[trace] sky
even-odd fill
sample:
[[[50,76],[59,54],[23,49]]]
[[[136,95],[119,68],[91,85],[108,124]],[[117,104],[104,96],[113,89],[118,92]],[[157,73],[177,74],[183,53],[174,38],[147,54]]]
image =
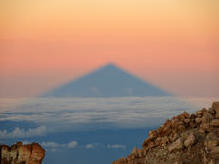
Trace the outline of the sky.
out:
[[[219,96],[219,78],[218,74],[219,68],[219,0],[213,0],[124,0],[24,0],[0,0],[0,97],[21,97],[36,96],[45,92],[50,89],[60,85],[78,77],[107,63],[112,62],[132,73],[162,88],[180,96]]]

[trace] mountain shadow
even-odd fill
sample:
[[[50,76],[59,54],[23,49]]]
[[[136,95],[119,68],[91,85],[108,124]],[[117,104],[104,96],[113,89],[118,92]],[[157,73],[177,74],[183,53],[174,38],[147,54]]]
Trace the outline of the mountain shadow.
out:
[[[135,97],[156,96],[170,96],[171,94],[137,77],[127,72],[113,64],[108,64],[88,74],[70,82],[52,90],[44,94],[43,97]]]

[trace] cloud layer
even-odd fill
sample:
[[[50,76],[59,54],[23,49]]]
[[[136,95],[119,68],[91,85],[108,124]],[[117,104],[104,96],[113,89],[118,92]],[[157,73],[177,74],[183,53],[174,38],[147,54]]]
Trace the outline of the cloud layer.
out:
[[[1,131],[0,129],[0,139],[9,138],[26,138],[38,136],[42,136],[46,134],[47,130],[48,129],[44,126],[39,126],[41,127],[34,128],[30,129],[32,128],[26,129],[28,130],[21,129],[18,127],[16,128],[12,131],[3,130]]]
[[[40,143],[42,146],[48,150],[55,151],[62,151],[62,150],[67,148],[68,149],[74,149],[78,148],[83,149],[90,149],[90,150],[94,149],[98,149],[102,148],[107,149],[127,149],[127,146],[122,144],[111,144],[95,143],[91,143],[83,145],[80,145],[77,140],[76,142],[74,140],[67,143],[62,143],[62,144],[57,142],[51,141],[44,141]],[[23,144],[29,144],[33,142],[27,141],[23,141]]]
[[[112,149],[126,149],[126,146],[125,145],[115,144],[113,145],[107,145],[107,148]]]
[[[42,98],[20,99],[10,99],[4,100],[0,99],[0,121],[19,121],[17,122],[27,121],[35,123],[40,127],[26,130],[18,127],[11,131],[4,129],[0,131],[0,138],[11,138],[16,137],[25,138],[33,136],[40,136],[47,133],[63,131],[70,131],[93,128],[142,128],[156,126],[160,124],[168,118],[169,118],[184,111],[191,112],[195,111],[198,107],[194,106],[189,102],[195,102],[199,106],[198,102],[207,102],[207,100],[199,99],[190,99],[190,101],[185,101],[172,97],[125,97],[121,98]],[[87,145],[88,148],[93,146]],[[208,100],[209,102],[213,100]]]
[[[65,147],[72,149],[72,148],[76,148],[78,146],[78,142],[76,141],[72,141],[70,142],[65,144],[61,144],[54,142],[43,142],[41,143],[43,147],[54,149],[61,148],[67,148]]]
[[[126,145],[118,144],[109,144],[95,143],[91,143],[84,145],[78,145],[80,144],[76,141],[71,141],[67,143],[61,144],[56,142],[50,141],[44,142],[46,141],[42,142],[41,141],[41,145],[47,149],[53,151],[55,151],[67,148],[70,149],[80,148],[85,149],[96,149],[100,148],[111,149],[126,149]],[[31,142],[25,141],[25,145],[26,144]]]

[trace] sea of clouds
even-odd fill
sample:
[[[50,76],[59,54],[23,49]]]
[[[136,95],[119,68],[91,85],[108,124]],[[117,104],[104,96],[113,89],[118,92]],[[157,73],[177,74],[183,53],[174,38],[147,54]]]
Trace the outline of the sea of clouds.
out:
[[[0,99],[0,123],[7,121],[20,122],[24,121],[36,123],[39,127],[29,128],[14,127],[11,129],[0,129],[0,139],[20,137],[23,138],[27,138],[35,136],[41,136],[46,135],[49,133],[64,131],[85,130],[91,128],[141,128],[158,126],[167,119],[184,111],[191,113],[203,107],[209,107],[213,101],[219,100],[216,98],[187,98],[165,97],[125,97],[121,98],[31,98],[9,99]]]
[[[64,149],[95,149],[101,148],[112,149],[125,149],[127,148],[126,145],[118,144],[111,144],[95,143],[91,143],[83,145],[84,144],[79,144],[78,141],[72,140],[74,141],[72,141],[65,143],[60,143],[52,141],[43,141],[39,143],[47,150],[49,150],[53,152],[60,151],[62,151]],[[28,144],[33,143],[28,141],[23,141],[23,144]]]

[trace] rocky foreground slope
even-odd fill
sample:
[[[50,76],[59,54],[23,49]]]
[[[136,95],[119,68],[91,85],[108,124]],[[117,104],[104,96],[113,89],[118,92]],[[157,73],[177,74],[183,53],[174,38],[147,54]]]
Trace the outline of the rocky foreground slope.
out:
[[[0,155],[1,159],[0,164],[41,164],[43,159],[45,155],[45,151],[39,144],[35,143],[30,144],[26,145],[23,145],[22,142],[18,142],[10,147],[6,145],[0,145]]]
[[[113,162],[113,164],[219,164],[219,102],[214,102],[212,106],[208,110],[204,108],[201,110],[193,114],[189,114],[185,112],[168,120],[159,128],[155,130],[149,132],[148,137],[144,141],[141,149],[134,148],[133,152],[126,158],[122,158]]]

